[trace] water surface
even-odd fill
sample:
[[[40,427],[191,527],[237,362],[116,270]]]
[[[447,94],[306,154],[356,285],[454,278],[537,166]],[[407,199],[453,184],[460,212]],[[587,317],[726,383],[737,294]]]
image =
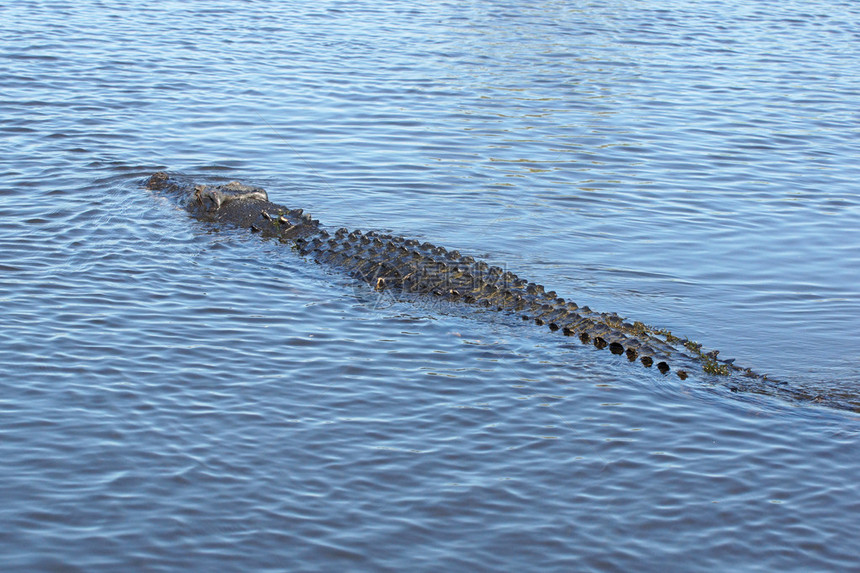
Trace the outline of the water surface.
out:
[[[237,179],[267,188],[273,201],[309,211],[329,226],[391,231],[486,258],[575,301],[686,335],[752,368],[812,391],[855,394],[860,390],[860,143],[859,10],[852,2],[499,2],[19,2],[0,8],[0,221],[0,566],[5,570],[544,570],[850,570],[860,552],[860,449],[856,414],[730,391],[724,380],[700,374],[682,382],[506,317],[390,300],[269,240],[192,221],[174,202],[141,188],[146,175],[163,168],[209,183]]]

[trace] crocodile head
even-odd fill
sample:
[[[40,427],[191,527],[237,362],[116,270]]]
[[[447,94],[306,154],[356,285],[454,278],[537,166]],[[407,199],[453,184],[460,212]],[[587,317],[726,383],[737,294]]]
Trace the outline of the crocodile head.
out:
[[[146,184],[147,188],[155,190],[160,190],[168,188],[170,184],[170,176],[166,172],[160,171],[155,173],[148,179]]]
[[[220,185],[197,185],[190,189],[179,180],[175,179],[165,172],[157,172],[148,179],[146,185],[149,189],[180,193],[188,197],[187,207],[194,212],[203,213],[211,213],[220,209],[230,203],[241,201],[268,201],[268,194],[263,188],[245,185],[235,181]]]
[[[245,185],[235,181],[224,185],[211,186],[203,185],[196,185],[194,188],[194,194],[193,201],[196,207],[206,212],[218,210],[227,204],[236,201],[268,201],[267,192],[262,188]]]

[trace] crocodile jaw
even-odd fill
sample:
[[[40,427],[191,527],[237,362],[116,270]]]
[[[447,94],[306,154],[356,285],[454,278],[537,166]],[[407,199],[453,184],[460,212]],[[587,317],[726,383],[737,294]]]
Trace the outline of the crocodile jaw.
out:
[[[205,213],[210,213],[231,202],[238,201],[268,201],[267,192],[262,188],[245,185],[235,181],[224,185],[213,186],[197,185],[194,188],[193,204]]]

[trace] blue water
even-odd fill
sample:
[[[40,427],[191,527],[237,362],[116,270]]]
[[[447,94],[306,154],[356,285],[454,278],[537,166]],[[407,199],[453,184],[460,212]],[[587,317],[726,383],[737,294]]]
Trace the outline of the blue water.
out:
[[[393,300],[268,240],[193,220],[173,202],[143,188],[146,175],[163,168],[202,182],[238,180],[265,187],[273,201],[310,212],[326,225],[394,232],[485,258],[577,302],[671,330],[810,392],[857,396],[860,386],[860,4],[836,1],[438,2],[23,2],[0,6],[0,567],[4,571],[332,571],[692,571],[857,570],[860,551],[860,425],[858,414],[731,390],[724,380],[699,373],[683,381],[494,313]]]

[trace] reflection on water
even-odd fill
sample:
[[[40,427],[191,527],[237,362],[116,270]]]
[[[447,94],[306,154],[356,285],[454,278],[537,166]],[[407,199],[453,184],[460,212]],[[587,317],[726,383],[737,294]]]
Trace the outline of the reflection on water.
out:
[[[688,568],[850,570],[858,553],[857,422],[853,415],[730,391],[718,380],[699,375],[684,381],[627,365],[624,360],[503,317],[397,302],[379,305],[374,293],[273,243],[193,221],[171,202],[140,188],[143,177],[162,167],[210,182],[237,179],[266,187],[274,201],[311,212],[329,226],[392,231],[486,258],[584,305],[664,327],[804,389],[857,394],[860,243],[857,193],[858,9],[847,3],[664,3],[504,2],[419,5],[397,2],[74,4],[27,2],[0,7],[0,56],[3,60],[0,186],[0,412],[0,542],[5,570],[248,569],[671,570],[683,559]]]

